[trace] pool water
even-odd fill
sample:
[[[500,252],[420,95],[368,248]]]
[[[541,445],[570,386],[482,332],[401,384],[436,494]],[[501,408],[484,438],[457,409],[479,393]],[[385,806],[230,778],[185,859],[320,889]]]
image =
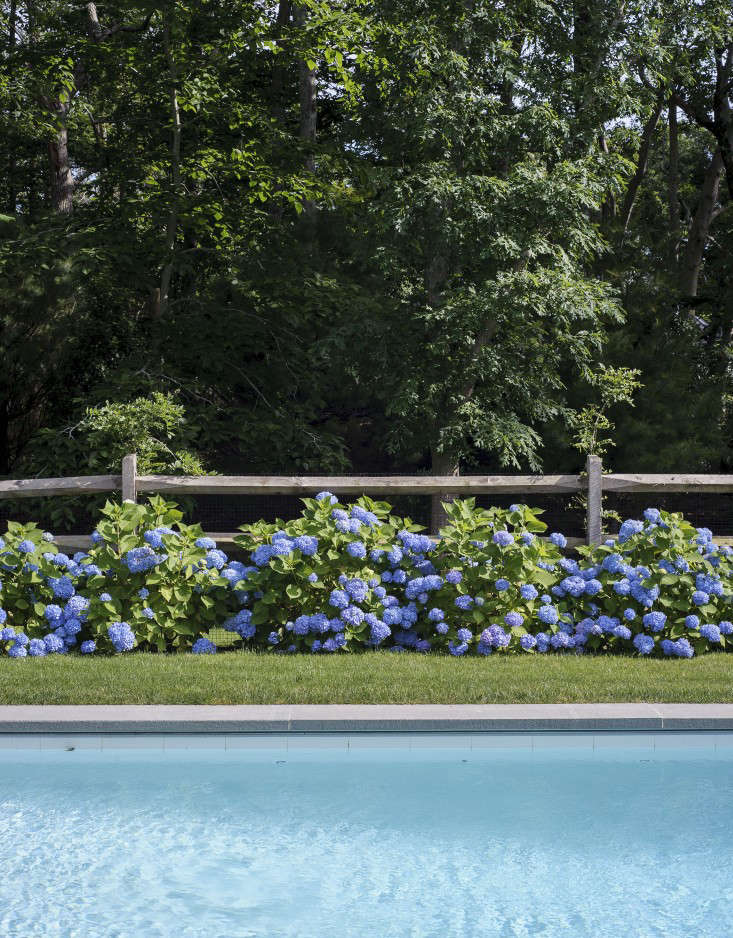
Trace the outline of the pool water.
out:
[[[232,750],[0,751],[0,935],[15,938],[190,938],[361,938],[479,938],[727,938],[733,934],[733,746],[658,749],[609,745],[604,748],[442,748],[439,740],[412,751],[390,742],[390,747],[366,749]]]

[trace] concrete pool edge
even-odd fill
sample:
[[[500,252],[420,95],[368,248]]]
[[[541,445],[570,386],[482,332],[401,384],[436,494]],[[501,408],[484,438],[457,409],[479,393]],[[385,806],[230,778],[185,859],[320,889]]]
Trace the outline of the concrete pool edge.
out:
[[[0,734],[71,733],[186,733],[264,734],[341,733],[433,733],[570,732],[609,731],[613,732],[716,731],[733,731],[733,704],[654,704],[618,703],[613,704],[361,705],[246,705],[228,706],[170,705],[0,706]]]

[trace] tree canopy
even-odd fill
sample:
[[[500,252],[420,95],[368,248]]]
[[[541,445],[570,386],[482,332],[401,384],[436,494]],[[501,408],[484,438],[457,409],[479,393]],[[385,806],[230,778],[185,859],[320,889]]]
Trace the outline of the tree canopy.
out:
[[[667,0],[511,0],[341,0],[101,2],[2,0],[0,82],[0,354],[0,475],[41,471],[51,458],[63,466],[93,445],[96,453],[117,453],[121,426],[137,441],[174,414],[184,455],[172,464],[226,471],[432,470],[443,475],[472,467],[577,467],[577,416],[597,404],[603,368],[639,370],[633,409],[618,401],[610,460],[619,468],[640,471],[725,469],[730,465],[729,364],[733,310],[731,282],[733,167],[733,13],[728,2]]]

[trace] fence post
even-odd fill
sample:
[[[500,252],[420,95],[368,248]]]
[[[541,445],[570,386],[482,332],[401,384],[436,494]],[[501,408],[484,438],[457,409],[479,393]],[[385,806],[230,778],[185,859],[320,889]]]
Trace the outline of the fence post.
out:
[[[123,456],[122,465],[122,498],[123,502],[136,502],[137,488],[136,489],[137,466],[137,458],[135,453]]]
[[[595,455],[588,455],[586,464],[587,476],[587,504],[586,527],[588,545],[596,545],[601,543],[602,511],[602,463],[601,458]]]

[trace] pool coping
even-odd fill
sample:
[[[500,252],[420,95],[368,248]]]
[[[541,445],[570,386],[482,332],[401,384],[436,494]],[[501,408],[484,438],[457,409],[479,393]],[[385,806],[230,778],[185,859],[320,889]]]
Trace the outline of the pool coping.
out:
[[[264,705],[204,706],[198,705],[0,706],[0,734],[75,733],[186,733],[258,734],[438,732],[451,733],[614,731],[618,732],[653,731],[733,731],[733,704],[682,704],[613,703],[607,704],[367,705]]]

